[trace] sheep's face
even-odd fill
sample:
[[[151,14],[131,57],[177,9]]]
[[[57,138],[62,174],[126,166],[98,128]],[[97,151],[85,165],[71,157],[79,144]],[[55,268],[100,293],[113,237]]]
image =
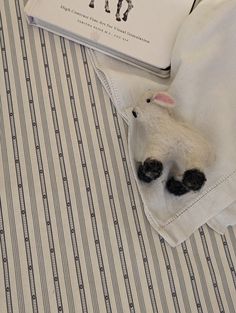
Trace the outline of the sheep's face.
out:
[[[175,106],[175,102],[173,98],[168,94],[165,92],[157,92],[147,91],[141,98],[138,105],[137,106],[133,108],[132,112],[133,116],[137,121],[151,123],[152,121],[156,121],[159,119],[157,118],[162,118],[167,115],[169,115],[171,109]]]

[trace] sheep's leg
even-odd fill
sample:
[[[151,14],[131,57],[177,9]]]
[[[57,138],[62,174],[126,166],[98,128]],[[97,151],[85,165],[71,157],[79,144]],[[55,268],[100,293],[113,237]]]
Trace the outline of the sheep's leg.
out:
[[[89,7],[94,8],[94,4],[95,0],[91,0],[89,4]]]
[[[138,178],[143,181],[147,183],[149,183],[154,180],[161,176],[163,168],[162,162],[159,161],[155,159],[149,158],[147,158],[144,162],[139,165],[138,170]]]
[[[109,5],[109,1],[107,0],[105,0],[105,11],[108,13],[110,13]]]
[[[208,151],[199,153],[199,150],[198,152],[194,154],[194,153],[188,155],[185,162],[186,162],[185,168],[183,172],[183,177],[182,181],[185,186],[189,189],[195,191],[200,190],[201,188],[204,184],[206,180],[206,178],[204,172],[203,172],[206,165],[206,161],[209,156],[208,157],[207,152]]]
[[[118,0],[117,7],[116,15],[116,19],[117,21],[121,21],[120,14],[120,12],[122,5],[123,0]]]
[[[204,184],[206,180],[205,174],[201,171],[195,168],[187,170],[184,173],[182,183],[183,181],[184,186],[185,186],[190,190],[197,191],[201,189]]]
[[[169,192],[177,196],[180,196],[185,194],[189,192],[190,190],[186,188],[186,187],[181,180],[179,180],[173,176],[170,178],[169,178],[166,184],[166,187]]]
[[[166,186],[168,191],[173,194],[177,196],[180,196],[190,191],[197,191],[201,189],[204,184],[206,180],[206,179],[205,175],[201,169],[204,167],[198,162],[193,162],[189,161],[186,165],[184,169],[183,168],[181,172],[175,174],[168,179]]]
[[[201,189],[204,184],[206,180],[205,175],[204,173],[197,169],[191,169],[184,172],[182,180],[180,180],[177,178],[173,176],[169,178],[166,184],[166,187],[169,192],[177,196],[180,196],[185,194],[189,192],[190,191],[197,191]]]
[[[168,153],[164,147],[159,146],[158,150],[155,145],[151,144],[147,146],[145,156],[144,154],[143,159],[144,161],[140,162],[138,169],[138,178],[143,181],[148,183],[158,178],[162,175],[163,168],[163,164],[166,160],[167,159]]]
[[[128,4],[128,7],[126,11],[124,12],[122,20],[123,19],[125,21],[127,21],[128,15],[131,10],[133,7],[132,1],[130,0],[126,0]]]

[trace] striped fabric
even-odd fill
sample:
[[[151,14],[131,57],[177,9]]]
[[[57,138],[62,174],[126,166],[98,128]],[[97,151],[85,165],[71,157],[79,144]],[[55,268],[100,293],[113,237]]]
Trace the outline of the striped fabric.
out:
[[[223,312],[232,313],[236,311],[236,228],[230,228],[223,237],[204,226],[197,230],[191,238],[174,250],[156,233],[152,230],[145,217],[142,205],[129,164],[126,139],[127,129],[122,119],[118,115],[94,73],[85,48],[41,30],[27,26],[23,12],[24,0],[0,0],[1,5],[0,28],[1,57],[0,61],[1,89],[0,123],[1,127],[0,177],[1,183],[0,222],[0,313],[52,313],[56,312],[75,313],[86,312],[153,313],[210,313]]]

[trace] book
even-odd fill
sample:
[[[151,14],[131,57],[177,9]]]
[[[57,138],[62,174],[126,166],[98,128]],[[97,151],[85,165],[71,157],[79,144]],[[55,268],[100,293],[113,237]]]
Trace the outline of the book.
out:
[[[109,55],[162,77],[168,77],[170,73],[170,65],[171,53],[179,28],[184,20],[194,7],[196,0],[148,0],[144,1],[130,0],[29,0],[25,8],[26,17],[29,23],[52,32],[76,42],[102,52]]]

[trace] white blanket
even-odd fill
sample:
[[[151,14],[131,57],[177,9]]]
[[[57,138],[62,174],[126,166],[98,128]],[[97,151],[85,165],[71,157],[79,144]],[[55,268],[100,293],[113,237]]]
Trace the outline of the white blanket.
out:
[[[168,88],[170,92],[175,98],[178,105],[177,109],[179,113],[201,131],[215,147],[216,155],[216,161],[206,172],[207,182],[199,192],[192,192],[180,197],[172,195],[166,191],[165,186],[167,175],[167,171],[157,180],[149,184],[136,180],[144,203],[146,216],[153,228],[165,238],[170,245],[176,246],[186,239],[199,227],[205,223],[220,233],[224,232],[227,226],[236,224],[236,4],[235,0],[218,1],[214,0],[203,0],[184,22],[179,33],[173,50],[171,64],[171,78],[167,80],[162,80],[143,71],[115,60],[100,53],[89,50],[90,56],[97,73],[118,111],[127,121],[129,125],[129,136],[128,140],[130,157],[135,176],[137,179],[135,166],[136,152],[135,146],[142,144],[142,135],[136,130],[132,120],[127,120],[126,108],[135,106],[136,101],[145,90],[150,88],[163,89]]]

